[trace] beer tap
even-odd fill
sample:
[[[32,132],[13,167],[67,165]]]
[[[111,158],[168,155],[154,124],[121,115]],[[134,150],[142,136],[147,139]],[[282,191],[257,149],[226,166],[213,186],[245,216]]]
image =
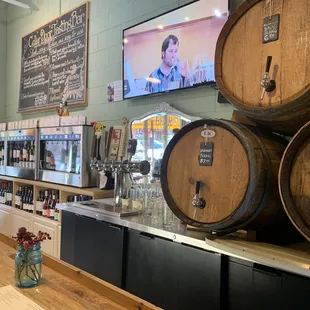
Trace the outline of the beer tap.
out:
[[[133,139],[130,139],[128,145],[127,151],[128,161],[124,156],[120,156],[120,160],[115,161],[106,159],[102,162],[103,161],[93,161],[91,164],[91,168],[101,171],[109,172],[114,174],[115,183],[114,181],[114,189],[115,207],[122,207],[121,203],[124,192],[124,186],[126,182],[126,178],[129,176],[132,181],[131,174],[134,173],[140,173],[143,175],[147,175],[150,171],[150,163],[147,161],[136,162],[131,160],[132,156],[136,153],[137,140]]]
[[[261,96],[261,100],[263,100],[263,99],[265,92],[271,92],[276,88],[276,84],[275,80],[271,80],[269,74],[272,60],[272,56],[267,56],[267,59],[265,72],[261,80],[260,86],[261,85],[263,89]]]

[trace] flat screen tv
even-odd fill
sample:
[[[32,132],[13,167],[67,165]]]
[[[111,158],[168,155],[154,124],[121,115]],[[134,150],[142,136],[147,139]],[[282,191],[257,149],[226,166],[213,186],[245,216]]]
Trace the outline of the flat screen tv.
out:
[[[214,59],[216,44],[219,34],[228,17],[229,7],[229,0],[200,0],[174,10],[152,19],[123,30],[123,95],[125,99],[188,88],[195,87],[199,85],[215,85],[214,66]]]

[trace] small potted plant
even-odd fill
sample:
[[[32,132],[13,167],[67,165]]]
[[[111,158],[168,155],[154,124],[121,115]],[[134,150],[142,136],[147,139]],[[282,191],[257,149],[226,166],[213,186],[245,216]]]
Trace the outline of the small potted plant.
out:
[[[45,240],[52,240],[48,233],[39,231],[37,235],[27,231],[28,230],[24,227],[19,228],[19,229],[16,237],[12,237],[17,240],[18,245],[15,260],[15,275],[16,285],[23,288],[30,287],[37,285],[42,278],[42,260],[41,243]]]

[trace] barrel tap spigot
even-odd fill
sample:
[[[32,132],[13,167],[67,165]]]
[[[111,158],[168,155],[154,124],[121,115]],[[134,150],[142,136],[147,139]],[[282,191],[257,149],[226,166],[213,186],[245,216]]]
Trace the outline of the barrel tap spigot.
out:
[[[267,56],[267,59],[265,72],[261,80],[260,85],[261,85],[263,89],[261,97],[261,101],[263,99],[265,92],[271,92],[276,88],[276,84],[275,80],[271,80],[269,74],[272,60],[272,56]]]
[[[199,197],[200,187],[201,187],[201,183],[202,182],[198,181],[196,183],[196,190],[195,195],[192,201],[192,205],[196,208],[198,208],[202,209],[206,207],[206,200],[203,198]]]

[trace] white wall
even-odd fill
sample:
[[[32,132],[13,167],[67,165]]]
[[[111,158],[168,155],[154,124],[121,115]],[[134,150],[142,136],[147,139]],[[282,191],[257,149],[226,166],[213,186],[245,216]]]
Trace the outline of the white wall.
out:
[[[70,109],[72,113],[78,112],[87,115],[90,120],[103,120],[109,125],[119,123],[124,116],[131,118],[145,113],[153,108],[156,104],[165,101],[184,112],[204,117],[230,118],[233,108],[228,104],[217,104],[217,91],[205,87],[187,91],[182,91],[170,94],[133,100],[128,100],[112,104],[108,104],[106,96],[106,83],[122,79],[121,60],[121,41],[122,29],[158,15],[191,1],[184,0],[90,0],[89,47],[88,88],[88,107],[80,109]],[[7,11],[7,23],[6,92],[6,121],[16,120],[35,117],[56,113],[56,111],[22,115],[17,113],[19,96],[21,56],[21,39],[24,35],[70,9],[85,2],[84,0],[31,0],[39,8],[37,12],[18,8],[9,4]],[[3,78],[1,67],[0,62],[0,73]],[[2,51],[0,49],[0,58]]]

